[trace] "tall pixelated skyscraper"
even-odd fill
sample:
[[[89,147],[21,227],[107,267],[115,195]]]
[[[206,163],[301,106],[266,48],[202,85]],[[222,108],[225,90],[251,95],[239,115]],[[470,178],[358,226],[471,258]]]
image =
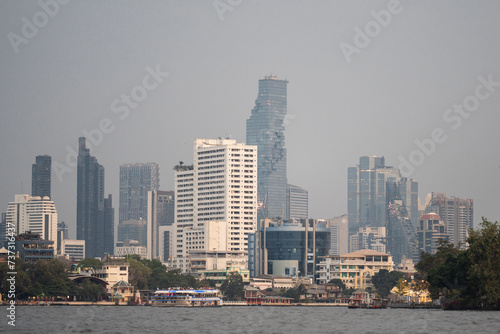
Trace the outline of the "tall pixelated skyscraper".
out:
[[[104,195],[104,167],[98,163],[97,159],[90,155],[90,150],[86,146],[86,141],[85,137],[80,137],[77,168],[77,240],[86,240],[85,257],[103,257],[105,253],[114,254],[114,210],[112,207],[112,199],[110,194],[105,200]]]
[[[40,155],[36,157],[36,163],[32,165],[32,196],[38,196],[42,197],[47,196],[51,199],[51,157],[47,155]]]
[[[256,145],[258,149],[258,220],[267,217],[286,217],[287,189],[287,154],[285,146],[284,122],[287,111],[287,80],[279,80],[276,76],[267,76],[259,81],[259,90],[255,105],[246,124],[246,145]]]

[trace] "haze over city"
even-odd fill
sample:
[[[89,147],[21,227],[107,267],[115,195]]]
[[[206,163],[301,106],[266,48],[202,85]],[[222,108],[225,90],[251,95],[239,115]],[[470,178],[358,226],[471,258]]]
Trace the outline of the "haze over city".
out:
[[[258,80],[272,74],[288,81],[288,115],[285,120],[288,182],[309,190],[309,215],[313,218],[329,218],[347,213],[347,167],[357,166],[360,155],[384,155],[387,165],[401,168],[404,175],[418,180],[420,199],[432,191],[474,200],[475,226],[483,215],[493,222],[499,218],[500,162],[497,155],[500,91],[498,2],[439,1],[357,1],[341,2],[301,1],[235,1],[227,7],[217,7],[213,1],[191,2],[76,1],[61,5],[45,22],[36,14],[43,10],[36,1],[5,1],[0,4],[0,49],[2,121],[0,125],[0,211],[4,211],[16,194],[30,193],[32,165],[36,155],[49,154],[53,162],[52,193],[59,215],[70,227],[70,236],[76,236],[76,155],[79,137],[98,133],[90,151],[106,169],[106,193],[113,193],[113,206],[118,210],[119,167],[123,163],[155,162],[160,164],[160,189],[171,190],[174,186],[173,168],[180,160],[190,164],[193,159],[193,143],[196,138],[230,137],[245,143],[245,125],[257,98]],[[401,167],[402,160],[412,163],[412,168]],[[27,20],[35,29],[25,28]],[[390,16],[380,16],[382,10]]]

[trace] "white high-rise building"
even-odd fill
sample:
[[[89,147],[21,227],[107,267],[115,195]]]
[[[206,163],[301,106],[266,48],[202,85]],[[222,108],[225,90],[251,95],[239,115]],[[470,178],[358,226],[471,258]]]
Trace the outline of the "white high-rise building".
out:
[[[42,239],[54,241],[54,243],[57,243],[57,211],[54,202],[46,196],[42,198],[37,196],[33,197],[26,194],[21,194],[19,195],[15,195],[15,201],[8,204],[6,215],[6,224],[7,228],[11,227],[15,227],[17,235],[30,231],[39,234]]]
[[[235,256],[239,254],[246,257],[248,252],[248,233],[255,233],[257,222],[257,146],[241,144],[231,139],[196,139],[194,145],[194,164],[189,166],[179,164],[175,169],[175,221],[170,253],[175,266],[187,271],[189,267],[189,251],[217,251],[211,249],[207,249],[208,245],[201,239],[194,244],[187,239],[190,234],[185,229],[199,229],[204,222],[217,221],[226,223],[227,233],[224,250],[231,253]]]

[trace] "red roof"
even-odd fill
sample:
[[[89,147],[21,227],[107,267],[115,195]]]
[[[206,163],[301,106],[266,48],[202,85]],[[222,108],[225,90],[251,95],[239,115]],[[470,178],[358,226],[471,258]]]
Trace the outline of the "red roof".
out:
[[[438,214],[434,213],[427,213],[429,214],[425,214],[420,217],[420,220],[441,220],[440,216]]]

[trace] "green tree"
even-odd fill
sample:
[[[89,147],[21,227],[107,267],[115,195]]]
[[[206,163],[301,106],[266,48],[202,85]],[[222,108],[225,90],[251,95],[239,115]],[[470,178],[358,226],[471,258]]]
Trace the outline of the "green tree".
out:
[[[75,294],[79,300],[90,301],[97,301],[101,298],[107,297],[106,289],[100,284],[92,282],[88,279],[83,279],[79,284],[75,284]]]
[[[393,271],[389,272],[389,271],[385,269],[381,269],[379,272],[372,276],[372,282],[379,295],[383,298],[387,297],[392,289],[397,285],[398,280],[404,278],[404,273],[397,271]]]
[[[303,284],[300,284],[299,286],[295,288],[291,288],[286,291],[284,295],[286,297],[295,299],[294,300],[294,302],[298,302],[300,301],[300,297],[306,294],[307,289],[306,288]]]
[[[228,300],[241,300],[244,296],[244,286],[243,282],[242,277],[239,273],[233,272],[228,275],[226,280],[221,284],[220,290],[224,293]]]
[[[101,269],[103,265],[103,262],[98,259],[92,258],[86,258],[77,263],[81,267],[92,267],[95,269]]]
[[[40,261],[35,264],[28,273],[32,283],[31,295],[40,295],[52,297],[61,296],[66,296],[72,294],[74,285],[69,279],[68,277],[66,264],[56,259],[48,261]]]
[[[408,286],[407,281],[403,278],[399,278],[395,286],[396,290],[395,291],[396,294],[401,295],[406,295],[408,291]]]
[[[336,285],[341,289],[343,295],[350,295],[355,290],[351,289],[347,289],[345,284],[344,284],[342,280],[337,278],[338,279],[333,279],[328,282]],[[351,290],[353,291],[350,291]]]
[[[493,308],[500,308],[500,228],[499,224],[490,222],[483,218],[481,225],[481,229],[470,231],[468,242],[469,243],[468,256],[470,263],[468,274],[469,281],[474,288],[473,291],[467,291],[469,298],[475,297],[484,299],[483,303]]]
[[[337,278],[338,279],[333,279],[328,282],[329,283],[337,285],[342,291],[345,290],[346,287],[342,280]]]
[[[149,289],[148,282],[150,278],[152,270],[146,265],[139,260],[133,258],[128,259],[129,265],[129,283],[135,287],[135,289],[140,290]]]

